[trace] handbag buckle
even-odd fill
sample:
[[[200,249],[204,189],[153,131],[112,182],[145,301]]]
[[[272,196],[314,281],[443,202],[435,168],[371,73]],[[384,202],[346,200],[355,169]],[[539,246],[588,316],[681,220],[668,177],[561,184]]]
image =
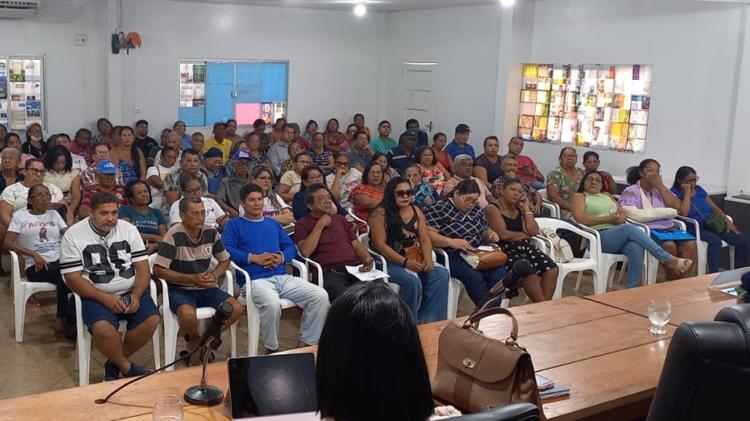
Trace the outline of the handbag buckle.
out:
[[[471,369],[475,368],[476,364],[476,362],[468,357],[465,357],[462,362],[462,363],[466,368]]]

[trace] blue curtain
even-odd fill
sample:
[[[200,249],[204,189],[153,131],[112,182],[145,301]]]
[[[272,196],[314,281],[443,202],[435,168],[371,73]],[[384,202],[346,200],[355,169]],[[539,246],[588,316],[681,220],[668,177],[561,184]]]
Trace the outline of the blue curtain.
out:
[[[281,63],[277,62],[262,63],[262,85],[260,102],[287,102],[287,82],[288,64],[285,62]]]

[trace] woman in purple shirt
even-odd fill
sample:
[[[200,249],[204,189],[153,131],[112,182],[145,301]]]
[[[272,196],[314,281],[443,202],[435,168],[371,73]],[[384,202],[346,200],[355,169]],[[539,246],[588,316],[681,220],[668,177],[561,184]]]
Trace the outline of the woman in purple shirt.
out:
[[[652,238],[659,243],[668,253],[697,262],[697,245],[695,239],[681,231],[675,226],[673,218],[677,216],[677,210],[680,205],[680,200],[663,184],[660,172],[660,165],[656,160],[648,159],[641,161],[638,167],[632,168],[627,175],[628,187],[624,189],[618,202],[629,218],[647,225],[651,230]],[[677,279],[692,275],[692,269],[679,273],[665,267],[666,277],[669,280]]]

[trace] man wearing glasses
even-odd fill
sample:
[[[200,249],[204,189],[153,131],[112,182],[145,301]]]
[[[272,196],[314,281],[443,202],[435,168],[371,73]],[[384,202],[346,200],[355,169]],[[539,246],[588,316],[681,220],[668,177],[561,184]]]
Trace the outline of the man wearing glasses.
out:
[[[241,206],[240,191],[242,187],[250,182],[250,177],[249,173],[251,154],[247,151],[239,150],[234,153],[232,163],[233,173],[222,180],[217,193],[217,201],[223,210],[233,217],[239,216],[238,212]]]
[[[335,168],[334,173],[330,174],[326,177],[326,182],[333,196],[345,207],[351,207],[349,200],[350,193],[362,182],[362,173],[357,169],[350,166],[350,160],[348,155],[343,152],[339,152],[334,155]]]
[[[331,194],[323,184],[313,184],[305,190],[305,201],[310,213],[299,220],[295,226],[295,240],[301,255],[308,257],[321,265],[323,269],[324,288],[327,292],[331,303],[350,286],[359,280],[347,272],[346,266],[360,266],[360,271],[369,272],[373,267],[374,262],[366,248],[356,237],[348,221],[343,216],[333,213],[333,203]]]

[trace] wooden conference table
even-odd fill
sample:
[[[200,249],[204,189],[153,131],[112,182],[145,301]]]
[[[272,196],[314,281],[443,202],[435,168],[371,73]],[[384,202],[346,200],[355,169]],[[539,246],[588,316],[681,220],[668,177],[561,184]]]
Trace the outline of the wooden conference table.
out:
[[[646,414],[657,384],[672,334],[679,324],[688,320],[711,320],[720,309],[735,303],[735,298],[707,288],[715,274],[645,287],[585,297],[573,297],[510,308],[519,322],[519,343],[531,353],[536,371],[571,389],[570,396],[544,401],[544,413],[550,419],[561,420],[582,419],[629,419]],[[94,400],[105,396],[126,380],[97,384],[0,401],[0,420],[9,419],[121,420],[150,420],[154,400],[164,394],[182,395],[186,388],[199,382],[201,368],[193,367],[160,374],[129,386],[105,405],[96,405]],[[647,332],[650,324],[646,316],[646,306],[650,298],[666,298],[672,302],[672,318],[666,335],[657,336]],[[438,336],[448,321],[420,325],[420,335],[431,378],[436,370]],[[202,407],[187,405],[184,419],[227,420],[229,415],[226,406]],[[502,315],[483,320],[481,327],[488,336],[505,338],[510,330],[509,320]],[[209,383],[227,390],[228,382],[225,361],[209,365]],[[314,346],[292,352],[315,352]]]

